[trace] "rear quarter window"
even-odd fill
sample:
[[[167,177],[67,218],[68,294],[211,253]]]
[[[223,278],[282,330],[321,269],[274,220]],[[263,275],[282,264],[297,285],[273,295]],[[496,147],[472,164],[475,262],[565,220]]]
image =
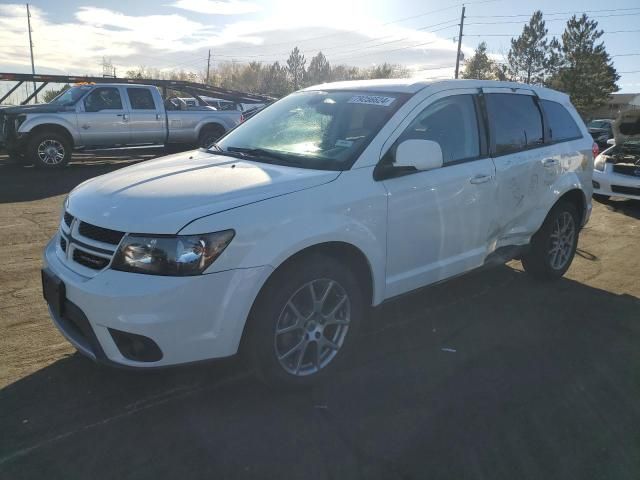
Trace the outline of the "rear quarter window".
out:
[[[550,143],[575,139],[582,137],[581,131],[571,115],[564,106],[557,102],[546,100],[541,100],[540,103],[545,113],[546,119],[548,123],[549,135]]]

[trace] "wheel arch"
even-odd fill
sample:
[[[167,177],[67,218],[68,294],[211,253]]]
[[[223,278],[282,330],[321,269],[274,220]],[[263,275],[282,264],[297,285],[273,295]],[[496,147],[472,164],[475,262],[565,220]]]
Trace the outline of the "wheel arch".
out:
[[[47,123],[43,123],[33,127],[28,134],[31,136],[42,132],[49,131],[54,132],[63,136],[68,140],[72,148],[75,146],[75,141],[70,131],[64,126],[56,124]]]
[[[246,342],[247,332],[250,321],[254,316],[255,311],[267,289],[272,283],[277,281],[281,273],[291,266],[315,255],[325,255],[336,259],[342,263],[348,264],[355,273],[359,281],[363,286],[363,292],[366,305],[371,305],[373,301],[374,285],[374,275],[369,261],[363,251],[351,243],[340,241],[330,241],[312,245],[304,248],[289,256],[275,267],[260,289],[253,302],[241,336],[239,350],[242,350]]]
[[[567,202],[575,206],[577,210],[580,215],[580,226],[584,223],[585,218],[587,214],[587,207],[588,203],[585,195],[582,189],[574,188],[567,191],[562,195],[558,199],[555,203],[552,208],[561,202]]]

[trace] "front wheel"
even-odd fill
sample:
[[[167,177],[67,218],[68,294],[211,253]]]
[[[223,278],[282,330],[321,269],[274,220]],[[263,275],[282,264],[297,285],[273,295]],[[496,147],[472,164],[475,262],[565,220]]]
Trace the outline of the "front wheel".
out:
[[[70,142],[65,136],[55,132],[44,131],[33,134],[29,140],[27,150],[27,159],[32,162],[36,167],[50,169],[63,167],[70,161],[72,147]]]
[[[317,255],[286,267],[272,277],[254,306],[248,326],[246,348],[245,352],[259,377],[268,384],[289,387],[307,387],[316,384],[331,374],[348,355],[360,324],[364,308],[363,297],[355,275],[346,267],[331,257]]]
[[[522,263],[525,271],[538,279],[550,280],[561,277],[569,268],[575,255],[579,233],[579,216],[574,205],[567,202],[561,202],[552,208],[539,231],[533,236],[529,250],[522,258]]]

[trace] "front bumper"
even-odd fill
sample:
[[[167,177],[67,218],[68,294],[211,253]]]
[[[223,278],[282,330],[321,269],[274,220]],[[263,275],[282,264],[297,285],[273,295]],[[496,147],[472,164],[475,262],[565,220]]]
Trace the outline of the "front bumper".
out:
[[[615,196],[632,199],[640,200],[640,177],[619,174],[613,172],[611,164],[606,164],[604,173],[594,169],[593,174],[593,193],[608,196]]]
[[[59,330],[79,351],[94,360],[131,367],[156,367],[173,365],[229,356],[236,353],[250,309],[260,289],[272,271],[271,267],[260,267],[227,271],[191,277],[171,277],[136,274],[105,269],[92,278],[82,276],[66,267],[55,253],[57,234],[45,249],[44,266],[64,282],[66,293],[65,307],[61,318],[57,317],[50,308],[52,319]],[[125,356],[114,339],[113,331],[143,336],[153,341],[161,350],[161,359],[154,361],[135,361]]]

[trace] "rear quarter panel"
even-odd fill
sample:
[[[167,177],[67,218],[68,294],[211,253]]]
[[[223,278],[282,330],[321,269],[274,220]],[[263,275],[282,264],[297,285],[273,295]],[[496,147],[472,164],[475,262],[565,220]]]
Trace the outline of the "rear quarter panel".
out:
[[[236,111],[214,111],[184,110],[180,111],[167,111],[168,123],[168,143],[196,143],[201,130],[205,125],[212,124],[219,124],[227,131],[240,124],[241,113]]]

